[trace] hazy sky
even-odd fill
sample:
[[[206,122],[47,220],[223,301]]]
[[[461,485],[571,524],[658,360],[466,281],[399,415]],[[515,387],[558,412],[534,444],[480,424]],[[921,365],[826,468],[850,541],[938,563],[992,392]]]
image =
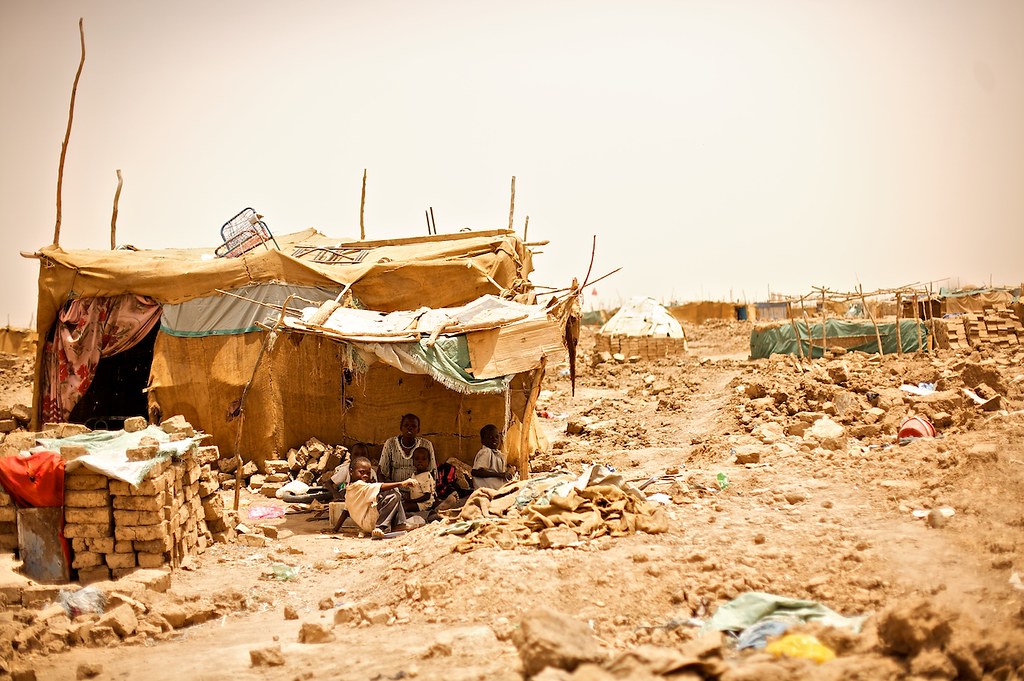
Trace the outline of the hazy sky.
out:
[[[597,286],[601,300],[643,294],[680,299],[766,297],[768,290],[802,293],[814,284],[849,289],[859,281],[868,289],[958,275],[965,281],[1019,283],[1024,272],[1024,2],[919,0],[521,2],[48,2],[0,0],[0,204],[2,223],[0,322],[27,326],[34,312],[37,265],[17,255],[52,241],[57,167],[79,51],[77,19],[84,16],[87,50],[64,177],[62,246],[107,248],[116,168],[125,174],[118,221],[119,242],[144,247],[217,245],[219,225],[249,204],[280,234],[312,226],[331,236],[357,236],[361,173],[368,168],[367,229],[370,239],[425,234],[424,209],[433,205],[440,232],[506,227],[510,177],[517,176],[516,229],[530,216],[529,237],[552,241],[537,258],[536,282],[560,286],[586,271],[592,234],[599,239],[594,273],[625,269]]]

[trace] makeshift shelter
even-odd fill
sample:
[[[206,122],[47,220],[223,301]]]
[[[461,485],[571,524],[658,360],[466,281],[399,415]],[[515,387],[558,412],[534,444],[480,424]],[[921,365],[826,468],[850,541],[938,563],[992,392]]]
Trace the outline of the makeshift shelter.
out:
[[[744,306],[731,303],[710,301],[701,301],[678,304],[667,308],[672,316],[681,323],[700,324],[708,320],[732,320],[745,319],[746,310]]]
[[[983,312],[987,309],[1008,307],[1015,302],[1020,291],[1019,289],[1003,288],[963,289],[955,290],[941,289],[938,298],[940,305],[939,315],[950,314],[958,314],[970,312]]]
[[[34,398],[35,425],[46,420],[100,421],[113,428],[125,417],[143,412],[154,422],[178,413],[208,434],[224,455],[239,451],[247,461],[274,458],[314,436],[325,442],[379,444],[397,432],[402,413],[418,413],[423,434],[434,442],[439,462],[452,454],[468,461],[479,447],[479,428],[491,422],[506,430],[506,453],[525,470],[527,452],[539,445],[531,417],[544,368],[555,349],[550,341],[572,311],[566,302],[541,314],[525,313],[544,333],[517,335],[518,345],[502,345],[502,322],[488,321],[492,348],[479,339],[473,343],[502,383],[500,389],[459,391],[426,373],[412,373],[385,362],[359,363],[351,348],[315,328],[301,328],[290,311],[341,298],[345,306],[385,313],[464,306],[488,294],[527,304],[534,302],[528,277],[532,270],[531,251],[511,230],[473,232],[381,241],[342,241],[311,230],[275,237],[281,250],[255,249],[235,258],[215,257],[213,248],[160,250],[68,251],[51,245],[29,256],[41,260],[37,321],[40,340]],[[275,324],[313,333],[269,334]],[[129,356],[128,367],[104,372],[120,356]]]
[[[16,355],[25,357],[34,355],[36,351],[37,334],[34,330],[9,326],[0,328],[0,353]]]
[[[825,323],[825,337],[823,341],[822,326],[821,322],[809,324],[803,321],[758,325],[751,331],[750,344],[750,355],[752,359],[766,358],[774,354],[801,354],[805,357],[810,356],[813,344],[813,357],[823,357],[823,345],[830,347],[839,346],[848,350],[878,353],[878,337],[881,338],[883,354],[896,353],[898,348],[895,322],[878,323],[878,336],[876,336],[874,325],[868,321],[854,321],[829,318]],[[927,326],[923,323],[905,319],[900,321],[900,340],[903,352],[913,352],[927,348]]]
[[[685,334],[680,324],[665,308],[652,298],[646,297],[636,297],[624,304],[613,317],[606,322],[598,332],[595,346],[596,350],[622,354],[628,357],[637,356],[647,359],[685,352]]]

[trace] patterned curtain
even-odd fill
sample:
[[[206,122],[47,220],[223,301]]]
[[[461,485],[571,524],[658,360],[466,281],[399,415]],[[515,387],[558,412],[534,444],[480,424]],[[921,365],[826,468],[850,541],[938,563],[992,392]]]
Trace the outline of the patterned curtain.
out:
[[[45,359],[42,410],[43,420],[47,422],[65,422],[82,395],[86,393],[96,373],[96,367],[102,357],[108,357],[133,347],[149,333],[160,317],[161,306],[148,297],[126,294],[116,297],[75,299],[68,302],[59,314],[52,341],[47,342],[44,354]]]

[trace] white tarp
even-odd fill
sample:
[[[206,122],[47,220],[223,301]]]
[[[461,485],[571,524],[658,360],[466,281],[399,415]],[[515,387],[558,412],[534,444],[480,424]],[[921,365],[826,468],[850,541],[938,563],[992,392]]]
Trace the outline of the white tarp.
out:
[[[621,307],[616,314],[603,325],[598,332],[603,335],[646,336],[680,338],[685,337],[682,327],[666,308],[650,297],[633,298]]]

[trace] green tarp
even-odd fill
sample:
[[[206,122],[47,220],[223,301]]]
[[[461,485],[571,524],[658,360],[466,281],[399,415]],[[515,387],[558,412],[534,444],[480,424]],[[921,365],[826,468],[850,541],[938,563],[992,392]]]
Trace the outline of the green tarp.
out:
[[[826,324],[827,346],[841,346],[849,350],[877,353],[878,348],[874,325],[870,321],[827,319]],[[797,337],[793,324],[783,324],[779,326],[752,330],[750,340],[750,358],[766,358],[773,354],[797,354]],[[918,348],[918,327],[920,328],[922,348],[927,349],[927,327],[923,323],[910,320],[900,320],[900,332],[903,352],[915,352]],[[897,353],[896,322],[887,322],[878,324],[878,330],[881,337],[883,354]],[[814,342],[814,357],[822,357],[822,323],[810,324],[810,332]],[[807,325],[800,319],[796,323],[802,355],[807,356],[810,351]]]

